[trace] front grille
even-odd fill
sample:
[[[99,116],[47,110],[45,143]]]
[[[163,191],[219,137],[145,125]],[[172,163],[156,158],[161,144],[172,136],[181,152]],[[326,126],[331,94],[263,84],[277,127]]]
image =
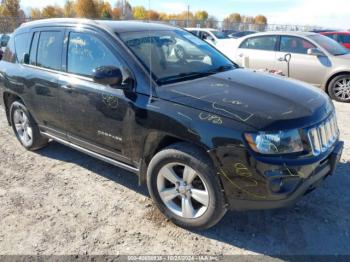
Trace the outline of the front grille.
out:
[[[326,151],[333,146],[334,143],[337,139],[339,135],[339,131],[337,123],[336,115],[334,114],[326,120],[315,127],[309,129],[308,134],[313,154],[316,156]]]

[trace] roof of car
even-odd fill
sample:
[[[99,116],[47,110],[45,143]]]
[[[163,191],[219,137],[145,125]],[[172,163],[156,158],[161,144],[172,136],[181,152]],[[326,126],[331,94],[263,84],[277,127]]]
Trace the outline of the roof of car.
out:
[[[204,31],[219,31],[217,29],[211,28],[186,28],[184,29],[189,30]]]
[[[269,31],[267,32],[263,32],[252,34],[248,36],[247,37],[269,35],[286,35],[299,36],[303,36],[305,37],[315,35],[319,35],[316,33],[311,32],[293,31]]]
[[[348,31],[330,31],[328,32],[322,32],[319,34],[341,34],[350,35],[350,32]]]
[[[115,32],[120,33],[124,32],[137,31],[152,30],[150,31],[159,30],[165,30],[174,29],[174,27],[165,24],[152,22],[132,21],[124,21],[102,20],[96,20],[73,18],[56,18],[52,19],[43,19],[29,22],[22,24],[21,28],[30,27],[48,26],[57,25],[57,26],[64,25],[85,24],[87,25],[108,27]]]

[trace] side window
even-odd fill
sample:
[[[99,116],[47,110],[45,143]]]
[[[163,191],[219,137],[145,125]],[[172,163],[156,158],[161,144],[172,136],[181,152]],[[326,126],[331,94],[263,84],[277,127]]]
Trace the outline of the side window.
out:
[[[29,50],[29,43],[30,45],[29,37],[29,33],[24,33],[15,36],[15,47],[17,62],[22,63],[23,63],[24,54],[28,54]]]
[[[342,43],[346,44],[350,44],[350,35],[339,35],[339,42]]]
[[[337,41],[337,35],[335,34],[327,34],[326,36],[336,41]]]
[[[240,46],[240,48],[250,49],[261,50],[270,51],[274,51],[276,46],[277,40],[277,36],[258,36],[260,37],[255,37],[246,39]]]
[[[44,31],[40,33],[40,35],[38,47],[37,62],[37,66],[55,70],[60,70],[61,66],[61,61],[60,50],[62,47],[61,36],[61,32],[55,31],[50,32],[46,31]]]
[[[198,36],[198,31],[192,30],[189,31],[189,32],[194,35],[197,36]]]
[[[294,53],[303,54],[307,54],[307,50],[310,48],[315,48],[315,46],[308,41],[304,39],[298,37],[290,36],[281,36],[280,51],[283,52]]]
[[[32,42],[30,51],[29,56],[30,54],[29,60],[29,64],[32,65],[36,65],[36,60],[38,44],[39,34],[40,34],[39,32],[35,32],[34,35]]]
[[[90,34],[86,33],[71,32],[69,38],[68,48],[67,63],[67,71],[70,73],[77,74],[85,76],[92,76],[93,70],[99,67],[104,66],[111,66],[120,67],[120,62],[116,58],[112,52],[107,48],[101,40]]]

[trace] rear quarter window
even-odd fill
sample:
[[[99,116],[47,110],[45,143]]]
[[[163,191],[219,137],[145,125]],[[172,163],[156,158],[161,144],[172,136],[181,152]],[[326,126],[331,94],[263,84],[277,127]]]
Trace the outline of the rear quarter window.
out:
[[[28,54],[29,52],[30,43],[29,39],[30,35],[29,33],[22,33],[24,34],[20,34],[16,35],[14,39],[15,47],[16,58],[17,62],[22,63],[23,63],[24,54]]]

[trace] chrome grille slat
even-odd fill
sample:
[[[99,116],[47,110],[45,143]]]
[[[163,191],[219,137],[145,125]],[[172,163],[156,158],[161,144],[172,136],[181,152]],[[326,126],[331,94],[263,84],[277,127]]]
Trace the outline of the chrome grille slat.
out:
[[[337,139],[339,135],[339,131],[335,114],[332,115],[332,116],[325,121],[314,127],[308,130],[309,143],[310,143],[312,150],[313,154],[316,156],[322,153],[327,151],[330,147],[332,147],[334,143]]]

